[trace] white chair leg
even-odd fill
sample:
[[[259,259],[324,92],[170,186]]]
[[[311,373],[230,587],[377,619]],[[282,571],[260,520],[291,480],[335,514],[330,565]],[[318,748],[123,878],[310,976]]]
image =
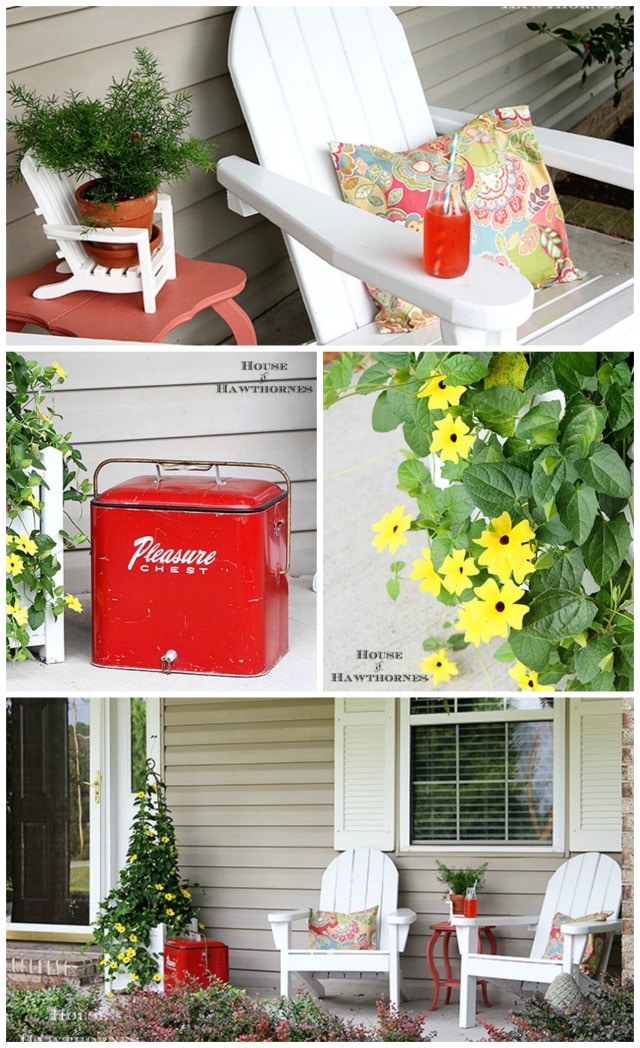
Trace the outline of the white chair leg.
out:
[[[448,345],[473,346],[515,345],[517,338],[517,330],[493,331],[483,331],[477,328],[471,328],[441,320],[441,334],[444,343]]]
[[[400,975],[399,966],[392,958],[391,960],[389,972],[389,995],[390,1003],[398,1010],[400,1006]]]
[[[459,1027],[463,1029],[473,1028],[476,1024],[476,997],[477,977],[468,973],[468,964],[467,960],[463,955],[461,963],[460,990]]]

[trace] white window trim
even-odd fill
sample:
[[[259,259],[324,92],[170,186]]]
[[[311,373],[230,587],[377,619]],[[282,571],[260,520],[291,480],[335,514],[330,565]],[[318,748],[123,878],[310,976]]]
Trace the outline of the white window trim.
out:
[[[554,819],[552,843],[547,846],[484,844],[454,844],[438,842],[432,845],[416,845],[410,843],[410,732],[412,723],[419,723],[418,717],[410,718],[410,697],[400,697],[398,818],[399,836],[399,852],[405,854],[441,854],[445,848],[448,854],[469,854],[526,855],[565,854],[566,839],[565,785],[567,778],[566,715],[567,701],[556,701],[555,712],[549,709],[547,719],[554,719],[554,785],[553,789]],[[497,719],[509,720],[528,719],[526,711],[511,711],[500,716],[495,714],[478,715],[478,720],[493,721]],[[447,724],[449,715],[445,712],[441,715],[430,715],[424,722]]]

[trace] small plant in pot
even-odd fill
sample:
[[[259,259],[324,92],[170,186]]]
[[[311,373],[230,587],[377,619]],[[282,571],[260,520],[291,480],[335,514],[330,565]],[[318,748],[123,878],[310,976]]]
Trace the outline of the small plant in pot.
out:
[[[8,91],[10,101],[22,114],[7,121],[8,130],[15,136],[19,148],[13,164],[8,170],[8,181],[19,180],[22,157],[29,151],[38,165],[75,179],[90,179],[77,188],[76,199],[80,217],[86,226],[145,227],[152,233],[152,218],[160,185],[188,179],[193,168],[215,170],[213,144],[186,135],[191,113],[191,99],[187,92],[170,93],[155,56],[146,48],[138,47],[134,54],[135,65],[122,80],[113,80],[103,99],[90,99],[73,90],[67,91],[62,99],[52,96],[46,98],[13,82]],[[114,259],[105,264],[119,266],[132,265],[132,260]],[[114,245],[112,251],[119,254],[123,245]],[[133,247],[133,262],[138,260]]]
[[[484,863],[479,867],[450,868],[437,860],[435,860],[439,871],[438,879],[441,883],[447,886],[449,890],[448,896],[452,905],[452,912],[462,914],[464,900],[467,888],[474,887],[477,891],[483,887],[488,863]]]

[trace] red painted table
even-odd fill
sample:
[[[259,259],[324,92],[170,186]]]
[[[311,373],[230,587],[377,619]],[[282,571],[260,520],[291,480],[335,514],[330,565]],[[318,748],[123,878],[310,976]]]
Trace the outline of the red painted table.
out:
[[[156,299],[156,313],[144,313],[141,293],[115,294],[91,291],[77,291],[56,299],[35,299],[31,293],[40,285],[67,279],[65,274],[56,273],[57,262],[52,262],[32,273],[8,279],[6,286],[6,314],[8,331],[20,331],[27,323],[42,327],[53,335],[126,342],[158,342],[169,332],[207,307],[214,309],[229,326],[238,345],[256,345],[256,338],[251,319],[233,299],[245,288],[246,274],[236,266],[187,259],[176,254],[177,278],[164,284]]]
[[[429,968],[434,981],[434,998],[429,1010],[436,1010],[441,987],[445,989],[445,1004],[449,1003],[452,988],[459,988],[461,980],[453,978],[449,954],[449,945],[451,936],[455,931],[454,926],[447,922],[441,922],[430,926],[432,933],[427,946],[426,956]],[[435,953],[436,945],[442,935],[443,941],[443,957],[445,973],[445,979],[441,978],[435,962]],[[481,926],[479,930],[481,936],[484,932],[488,942],[491,954],[497,954],[497,943],[491,926]],[[478,979],[478,984],[482,990],[483,1000],[486,1007],[490,1007],[487,990],[487,982],[483,979]],[[479,937],[479,951],[482,952],[481,939]]]

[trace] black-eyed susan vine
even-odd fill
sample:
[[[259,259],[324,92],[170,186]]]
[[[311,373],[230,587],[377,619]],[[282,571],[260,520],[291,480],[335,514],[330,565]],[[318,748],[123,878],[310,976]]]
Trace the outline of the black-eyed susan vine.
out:
[[[125,864],[119,872],[118,885],[101,901],[93,929],[93,938],[103,951],[100,962],[105,974],[105,981],[108,987],[117,975],[128,976],[128,989],[145,987],[162,981],[158,971],[159,956],[150,950],[151,930],[161,924],[166,925],[168,938],[179,936],[188,930],[197,912],[192,894],[197,887],[181,877],[178,858],[178,851],[172,817],[166,801],[166,787],[156,771],[152,760],[148,760],[145,786],[135,796],[133,817]]]
[[[436,686],[459,674],[451,652],[504,638],[494,657],[510,665],[509,676],[525,691],[552,690],[560,681],[566,690],[628,690],[632,687],[633,637],[631,540],[633,427],[633,375],[631,354],[611,352],[446,352],[344,353],[325,370],[325,408],[350,395],[377,394],[372,413],[372,429],[383,433],[401,427],[407,447],[397,471],[397,486],[403,497],[372,525],[374,549],[396,556],[418,531],[419,552],[408,571],[406,561],[393,559],[386,591],[396,601],[402,584],[413,583],[453,610],[443,628],[449,635],[425,638],[421,668]]]
[[[20,660],[29,659],[30,630],[38,630],[48,611],[57,617],[67,608],[78,613],[82,611],[81,601],[56,584],[55,578],[59,565],[54,551],[60,536],[44,534],[40,528],[42,461],[43,449],[50,447],[58,449],[63,455],[63,495],[65,502],[86,500],[91,483],[79,475],[85,468],[79,450],[71,443],[71,434],[59,432],[56,425],[57,416],[52,399],[54,389],[65,381],[67,375],[57,362],[44,366],[10,351],[6,356],[6,490],[7,512],[6,548],[6,652],[9,659]],[[86,541],[86,536],[80,532],[72,536],[62,531],[62,538],[68,545]]]

